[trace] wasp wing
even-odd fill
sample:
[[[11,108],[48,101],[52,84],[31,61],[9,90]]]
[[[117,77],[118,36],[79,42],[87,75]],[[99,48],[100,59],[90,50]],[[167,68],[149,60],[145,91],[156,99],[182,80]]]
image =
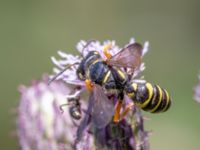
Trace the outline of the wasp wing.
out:
[[[129,44],[128,46],[124,48],[119,52],[112,57],[107,63],[112,66],[122,67],[127,68],[131,68],[133,70],[138,67],[141,63],[142,49],[143,49],[141,44],[137,43],[132,43],[134,44]]]
[[[84,133],[84,132],[89,124],[90,124],[91,120],[91,113],[93,108],[94,102],[94,98],[93,100],[94,94],[93,92],[92,92],[89,97],[89,99],[87,109],[85,113],[85,115],[81,122],[80,123],[80,124],[77,130],[76,137],[76,142],[79,142],[81,139]]]
[[[98,85],[94,85],[93,92],[93,107],[91,115],[92,117],[92,121],[97,128],[102,128],[104,127],[111,121],[114,114],[114,105],[107,97],[104,92],[102,87]]]

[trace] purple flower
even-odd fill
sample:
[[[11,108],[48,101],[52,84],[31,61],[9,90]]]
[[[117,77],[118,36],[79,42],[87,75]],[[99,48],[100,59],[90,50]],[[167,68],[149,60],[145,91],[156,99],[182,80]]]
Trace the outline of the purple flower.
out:
[[[22,85],[18,88],[21,94],[21,98],[18,109],[17,126],[17,134],[19,138],[21,149],[26,150],[46,150],[44,149],[53,150],[58,150],[62,149],[64,150],[73,149],[74,142],[76,133],[77,127],[80,121],[76,121],[76,120],[72,118],[69,112],[69,106],[64,108],[64,113],[62,114],[59,108],[63,104],[67,103],[66,97],[70,96],[69,94],[71,89],[64,84],[60,82],[54,81],[51,85],[47,85],[49,78],[45,76],[42,81],[33,81],[32,85],[28,87]],[[87,140],[84,136],[83,142],[88,143],[88,149],[93,147],[91,135],[87,137]],[[82,147],[78,149],[84,149]]]
[[[87,114],[87,110],[90,110],[90,100],[88,103],[88,108],[85,112],[85,116],[79,125],[76,135],[76,139],[74,147],[76,150],[86,144],[82,141],[93,134],[96,149],[111,149],[118,150],[122,149],[126,150],[129,149],[140,150],[138,149],[149,150],[148,137],[147,133],[144,129],[143,124],[143,119],[140,111],[137,107],[133,110],[123,119],[117,124],[111,122],[106,126],[100,129],[91,123],[92,117],[94,117],[89,114]],[[91,51],[98,51],[100,55],[103,60],[107,59],[104,54],[103,50],[107,45],[111,44],[112,46],[108,51],[113,55],[117,54],[122,48],[116,45],[115,41],[106,41],[102,44],[98,41],[94,40],[88,41],[90,42],[81,40],[77,45],[77,49],[81,56],[74,56],[70,54],[67,54],[59,50],[58,53],[61,58],[60,60],[52,56],[52,61],[56,66],[53,70],[56,75],[66,68],[66,66],[77,63],[80,63],[82,59]],[[80,96],[86,89],[85,82],[78,78],[77,73],[78,65],[74,65],[70,68],[69,68],[57,77],[57,80],[62,80],[68,84],[70,84],[74,87],[78,87],[81,89],[73,95]],[[131,80],[136,80],[141,79],[140,74],[145,68],[144,62],[134,70]],[[115,106],[117,99],[117,94],[110,95],[108,91],[107,96],[113,103]],[[145,41],[142,53],[142,58],[147,51],[148,51],[149,43]],[[125,104],[129,104],[131,100],[127,96],[125,99]],[[127,45],[135,43],[135,39],[134,41],[133,37]],[[126,70],[128,74],[130,70]],[[125,109],[125,105],[124,105],[122,109]],[[87,99],[83,101],[87,101],[88,97]],[[50,76],[54,77],[55,75]]]
[[[199,104],[200,102],[200,75],[198,76],[199,82],[194,89],[194,98]]]

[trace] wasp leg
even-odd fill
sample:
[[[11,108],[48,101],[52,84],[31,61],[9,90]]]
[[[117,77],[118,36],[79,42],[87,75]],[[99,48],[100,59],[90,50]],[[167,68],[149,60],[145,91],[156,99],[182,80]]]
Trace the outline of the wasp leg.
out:
[[[85,83],[86,87],[88,91],[92,91],[93,87],[91,80],[87,79],[86,78]]]
[[[104,46],[103,52],[104,54],[107,58],[108,59],[109,59],[113,56],[109,53],[109,49],[113,48],[112,47],[112,43],[109,43],[111,44],[106,44],[108,45]]]
[[[120,120],[122,120],[134,106],[134,103],[132,102],[128,104],[128,105],[123,112],[120,117]]]
[[[114,123],[118,123],[120,120],[120,115],[122,104],[124,97],[123,91],[120,91],[118,95],[118,99],[115,112],[113,120]]]
[[[120,100],[118,100],[117,103],[115,112],[113,120],[114,123],[118,123],[120,119],[120,113],[122,105],[122,101]]]

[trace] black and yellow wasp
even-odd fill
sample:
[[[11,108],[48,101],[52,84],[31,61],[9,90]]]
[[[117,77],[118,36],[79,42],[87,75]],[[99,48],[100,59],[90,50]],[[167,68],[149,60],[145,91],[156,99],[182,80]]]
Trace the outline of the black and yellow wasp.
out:
[[[80,80],[85,81],[86,87],[90,92],[88,108],[87,113],[89,118],[83,120],[82,127],[88,122],[90,116],[92,121],[96,127],[100,128],[104,127],[112,120],[117,123],[120,119],[124,117],[130,109],[135,104],[142,109],[153,113],[166,111],[171,105],[171,100],[169,95],[167,91],[159,86],[153,84],[149,82],[138,80],[132,80],[132,75],[137,68],[141,65],[142,59],[142,51],[143,47],[138,43],[133,43],[120,50],[118,53],[112,56],[109,52],[111,45],[107,45],[103,50],[103,52],[107,58],[106,61],[102,58],[98,51],[91,51],[84,57],[80,63],[76,63],[69,66],[64,70],[49,81],[52,82],[58,76],[67,69],[74,65],[78,65],[77,75]],[[106,96],[105,92],[109,92],[114,90],[117,95],[118,101],[116,105],[116,109],[114,109],[114,103]],[[120,114],[124,96],[125,95],[131,98],[133,102],[125,108],[124,112]],[[126,72],[128,69],[131,70],[131,74]],[[87,45],[91,43],[89,41]]]

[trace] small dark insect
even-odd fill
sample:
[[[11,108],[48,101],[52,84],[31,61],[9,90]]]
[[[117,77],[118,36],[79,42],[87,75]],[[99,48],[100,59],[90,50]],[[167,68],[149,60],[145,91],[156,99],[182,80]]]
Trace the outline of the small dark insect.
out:
[[[66,99],[68,100],[68,103],[66,104],[62,104],[60,107],[60,109],[62,113],[64,112],[63,107],[67,105],[69,106],[69,112],[72,118],[77,120],[81,119],[82,115],[80,100],[80,97],[72,97],[74,98],[70,98]]]

